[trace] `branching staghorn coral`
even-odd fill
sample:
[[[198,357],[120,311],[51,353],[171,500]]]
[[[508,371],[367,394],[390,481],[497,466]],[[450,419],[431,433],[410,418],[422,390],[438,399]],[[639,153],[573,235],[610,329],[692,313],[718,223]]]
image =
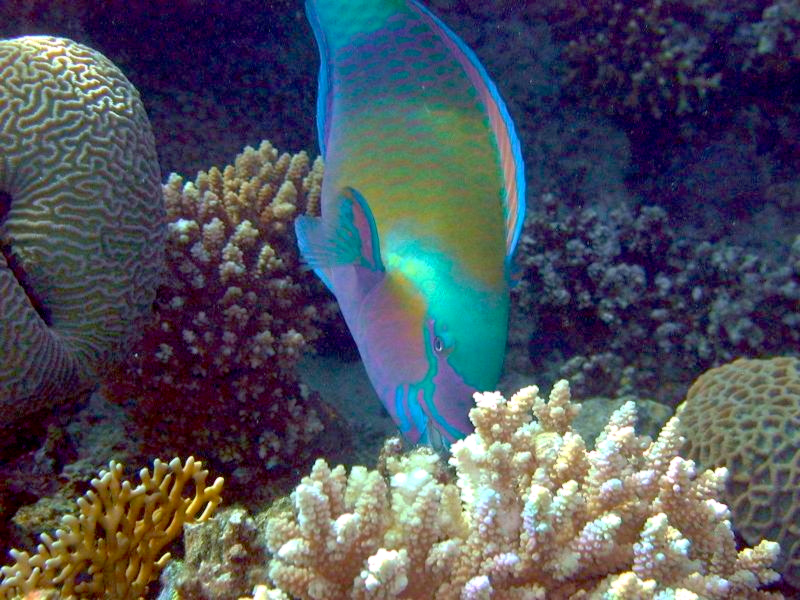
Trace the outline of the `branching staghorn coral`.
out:
[[[738,42],[747,48],[747,58],[742,63],[742,70],[759,72],[770,76],[774,80],[775,76],[786,75],[796,71],[797,62],[800,57],[800,4],[794,0],[779,0],[770,4],[763,2],[764,6],[760,20],[740,26],[737,31]]]
[[[568,78],[590,90],[593,103],[613,115],[625,115],[637,120],[642,118],[667,119],[698,110],[704,106],[708,92],[720,88],[721,72],[715,71],[707,50],[711,43],[710,33],[694,24],[702,19],[687,5],[680,12],[662,0],[639,0],[631,2],[602,0],[588,4],[574,3],[568,31],[576,34],[566,47],[566,57],[572,69]]]
[[[168,464],[155,460],[152,473],[144,468],[140,473],[140,484],[135,486],[122,478],[123,466],[114,461],[91,482],[93,488],[78,500],[79,514],[64,516],[54,537],[44,533],[35,555],[13,549],[10,554],[16,563],[0,568],[0,599],[12,598],[39,590],[57,589],[62,600],[82,599],[135,600],[143,597],[149,583],[155,580],[170,558],[170,553],[162,550],[182,533],[183,524],[207,520],[221,501],[222,478],[217,478],[211,486],[206,485],[207,471],[202,469],[202,463],[190,457],[184,465],[177,457]]]
[[[436,457],[423,450],[384,460],[388,483],[380,473],[356,466],[348,476],[342,466],[331,469],[320,459],[292,495],[290,506],[275,510],[267,522],[267,544],[273,555],[269,573],[274,587],[257,587],[255,598],[422,598],[467,600],[497,598],[602,598],[606,599],[705,598],[780,598],[757,588],[778,578],[770,568],[778,553],[778,545],[770,541],[737,552],[727,508],[718,501],[724,486],[726,469],[698,473],[693,463],[678,456],[682,441],[673,418],[654,442],[634,434],[635,406],[629,402],[614,413],[592,451],[570,427],[579,407],[571,402],[568,384],[562,380],[553,388],[548,402],[539,397],[537,387],[525,388],[507,400],[497,393],[476,394],[476,407],[469,413],[476,432],[453,445],[450,461],[457,473],[456,484],[449,483]]]
[[[96,386],[99,377],[121,360],[122,352],[144,320],[149,319],[162,266],[164,235],[164,209],[160,189],[160,174],[152,131],[138,92],[119,69],[99,52],[66,39],[42,36],[28,36],[0,42],[0,268],[0,426],[7,427],[26,416]]]
[[[600,0],[589,3],[567,1],[554,3],[544,16],[552,24],[557,37],[566,42],[565,57],[569,65],[568,81],[576,95],[588,95],[590,103],[611,115],[620,116],[630,121],[653,120],[666,122],[685,121],[691,112],[699,119],[715,118],[723,107],[747,101],[750,96],[745,90],[752,86],[758,89],[755,95],[763,95],[766,89],[776,98],[792,88],[797,74],[797,60],[800,55],[800,7],[795,0],[756,0],[747,3],[698,0]],[[719,92],[727,85],[737,93],[725,95]]]
[[[155,324],[145,331],[128,364],[109,387],[116,398],[134,398],[137,420],[149,428],[148,438],[159,451],[190,452],[202,446],[216,464],[292,462],[298,450],[323,429],[323,416],[313,406],[314,398],[300,388],[294,368],[302,350],[320,334],[317,326],[330,302],[320,294],[318,284],[300,264],[292,226],[294,216],[318,200],[322,174],[321,159],[311,165],[307,154],[281,154],[266,141],[257,150],[247,147],[229,167],[200,172],[193,183],[173,174],[164,187],[168,224],[167,249],[167,276],[157,295]]]
[[[523,272],[512,294],[511,360],[518,371],[543,370],[542,364],[558,365],[558,376],[569,379],[574,391],[581,396],[634,394],[651,396],[673,406],[681,401],[690,383],[702,370],[740,355],[789,353],[800,344],[800,237],[789,250],[786,261],[722,241],[697,243],[683,237],[670,225],[666,212],[658,206],[644,206],[635,210],[618,208],[605,215],[592,208],[560,214],[561,197],[543,193],[538,204],[541,209],[529,215],[520,239],[518,260]]]

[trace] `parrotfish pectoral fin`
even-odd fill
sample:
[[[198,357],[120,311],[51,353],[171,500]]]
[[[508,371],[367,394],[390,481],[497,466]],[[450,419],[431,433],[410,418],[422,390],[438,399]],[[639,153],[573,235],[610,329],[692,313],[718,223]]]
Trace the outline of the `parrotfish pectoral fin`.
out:
[[[374,218],[365,199],[358,191],[352,188],[344,188],[330,205],[326,215],[321,218],[306,216],[299,216],[294,223],[301,255],[327,285],[332,290],[330,279],[326,274],[326,270],[339,266],[352,265],[376,272],[383,272],[384,268],[380,256],[378,236]]]

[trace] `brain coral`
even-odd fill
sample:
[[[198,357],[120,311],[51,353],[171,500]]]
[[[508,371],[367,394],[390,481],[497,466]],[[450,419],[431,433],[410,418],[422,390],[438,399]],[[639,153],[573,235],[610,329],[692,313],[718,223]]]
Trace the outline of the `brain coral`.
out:
[[[678,409],[682,431],[688,442],[686,453],[705,468],[728,467],[730,474],[725,499],[734,513],[734,522],[744,539],[751,543],[762,538],[777,540],[782,547],[783,577],[794,586],[800,585],[800,536],[796,525],[800,520],[800,359],[788,357],[780,357],[767,360],[741,359],[706,372],[692,385],[685,401]]]
[[[152,132],[138,92],[114,64],[96,51],[66,39],[36,36],[0,41],[0,286],[0,422],[9,422],[92,385],[99,374],[115,361],[123,344],[151,308],[161,268],[164,232],[160,175]]]

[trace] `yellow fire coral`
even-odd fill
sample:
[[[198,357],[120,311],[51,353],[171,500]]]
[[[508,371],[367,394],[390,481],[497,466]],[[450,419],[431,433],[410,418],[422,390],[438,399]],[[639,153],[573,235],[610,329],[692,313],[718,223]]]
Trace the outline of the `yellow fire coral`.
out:
[[[164,210],[160,187],[160,174],[153,135],[137,90],[111,61],[92,49],[64,38],[32,36],[0,41],[0,267],[0,423],[5,426],[96,384],[98,377],[119,360],[121,352],[144,318],[149,318],[162,266],[164,246]]]
[[[778,578],[770,568],[778,553],[778,544],[766,541],[737,553],[727,507],[717,501],[725,482],[725,469],[697,473],[693,463],[678,456],[682,441],[673,418],[654,442],[634,434],[635,406],[630,401],[614,413],[591,452],[570,425],[579,408],[571,402],[568,384],[562,380],[553,388],[548,402],[539,397],[537,387],[525,388],[508,400],[496,393],[476,394],[476,407],[469,413],[476,432],[453,445],[450,461],[457,473],[456,484],[448,483],[436,457],[422,450],[385,460],[389,483],[378,472],[356,466],[348,476],[341,465],[332,470],[320,459],[291,496],[291,506],[268,519],[267,544],[274,555],[268,572],[275,588],[257,587],[257,598],[417,598],[421,599],[558,598],[644,599],[649,598],[780,598],[757,588]]]
[[[781,543],[782,553],[779,566],[784,578],[795,586],[800,585],[800,534],[796,526],[800,520],[800,499],[797,492],[800,481],[800,463],[798,419],[800,412],[800,359],[791,357],[777,357],[770,359],[741,359],[706,372],[691,386],[685,401],[678,409],[682,433],[687,439],[687,454],[706,468],[727,467],[731,475],[724,496],[732,511],[737,530],[749,544],[765,536]]]
[[[140,473],[141,483],[134,487],[128,480],[122,480],[123,465],[114,461],[91,482],[93,488],[78,500],[79,515],[65,515],[54,538],[42,533],[37,554],[11,550],[15,564],[0,569],[0,600],[8,599],[37,590],[58,588],[62,600],[97,598],[112,600],[133,600],[143,597],[150,582],[154,580],[170,558],[170,553],[162,553],[164,547],[182,533],[183,524],[207,520],[221,501],[222,478],[217,478],[211,486],[206,485],[207,471],[202,469],[202,464],[190,457],[184,465],[177,457],[168,464],[155,460],[152,474],[144,468]]]

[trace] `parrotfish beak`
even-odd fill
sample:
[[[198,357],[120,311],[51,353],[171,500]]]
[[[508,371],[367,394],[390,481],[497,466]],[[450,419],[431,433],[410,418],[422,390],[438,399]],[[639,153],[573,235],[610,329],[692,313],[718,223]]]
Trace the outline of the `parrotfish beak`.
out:
[[[445,456],[448,452],[452,442],[448,441],[442,434],[432,421],[428,421],[427,426],[419,442],[429,446],[438,453]]]

